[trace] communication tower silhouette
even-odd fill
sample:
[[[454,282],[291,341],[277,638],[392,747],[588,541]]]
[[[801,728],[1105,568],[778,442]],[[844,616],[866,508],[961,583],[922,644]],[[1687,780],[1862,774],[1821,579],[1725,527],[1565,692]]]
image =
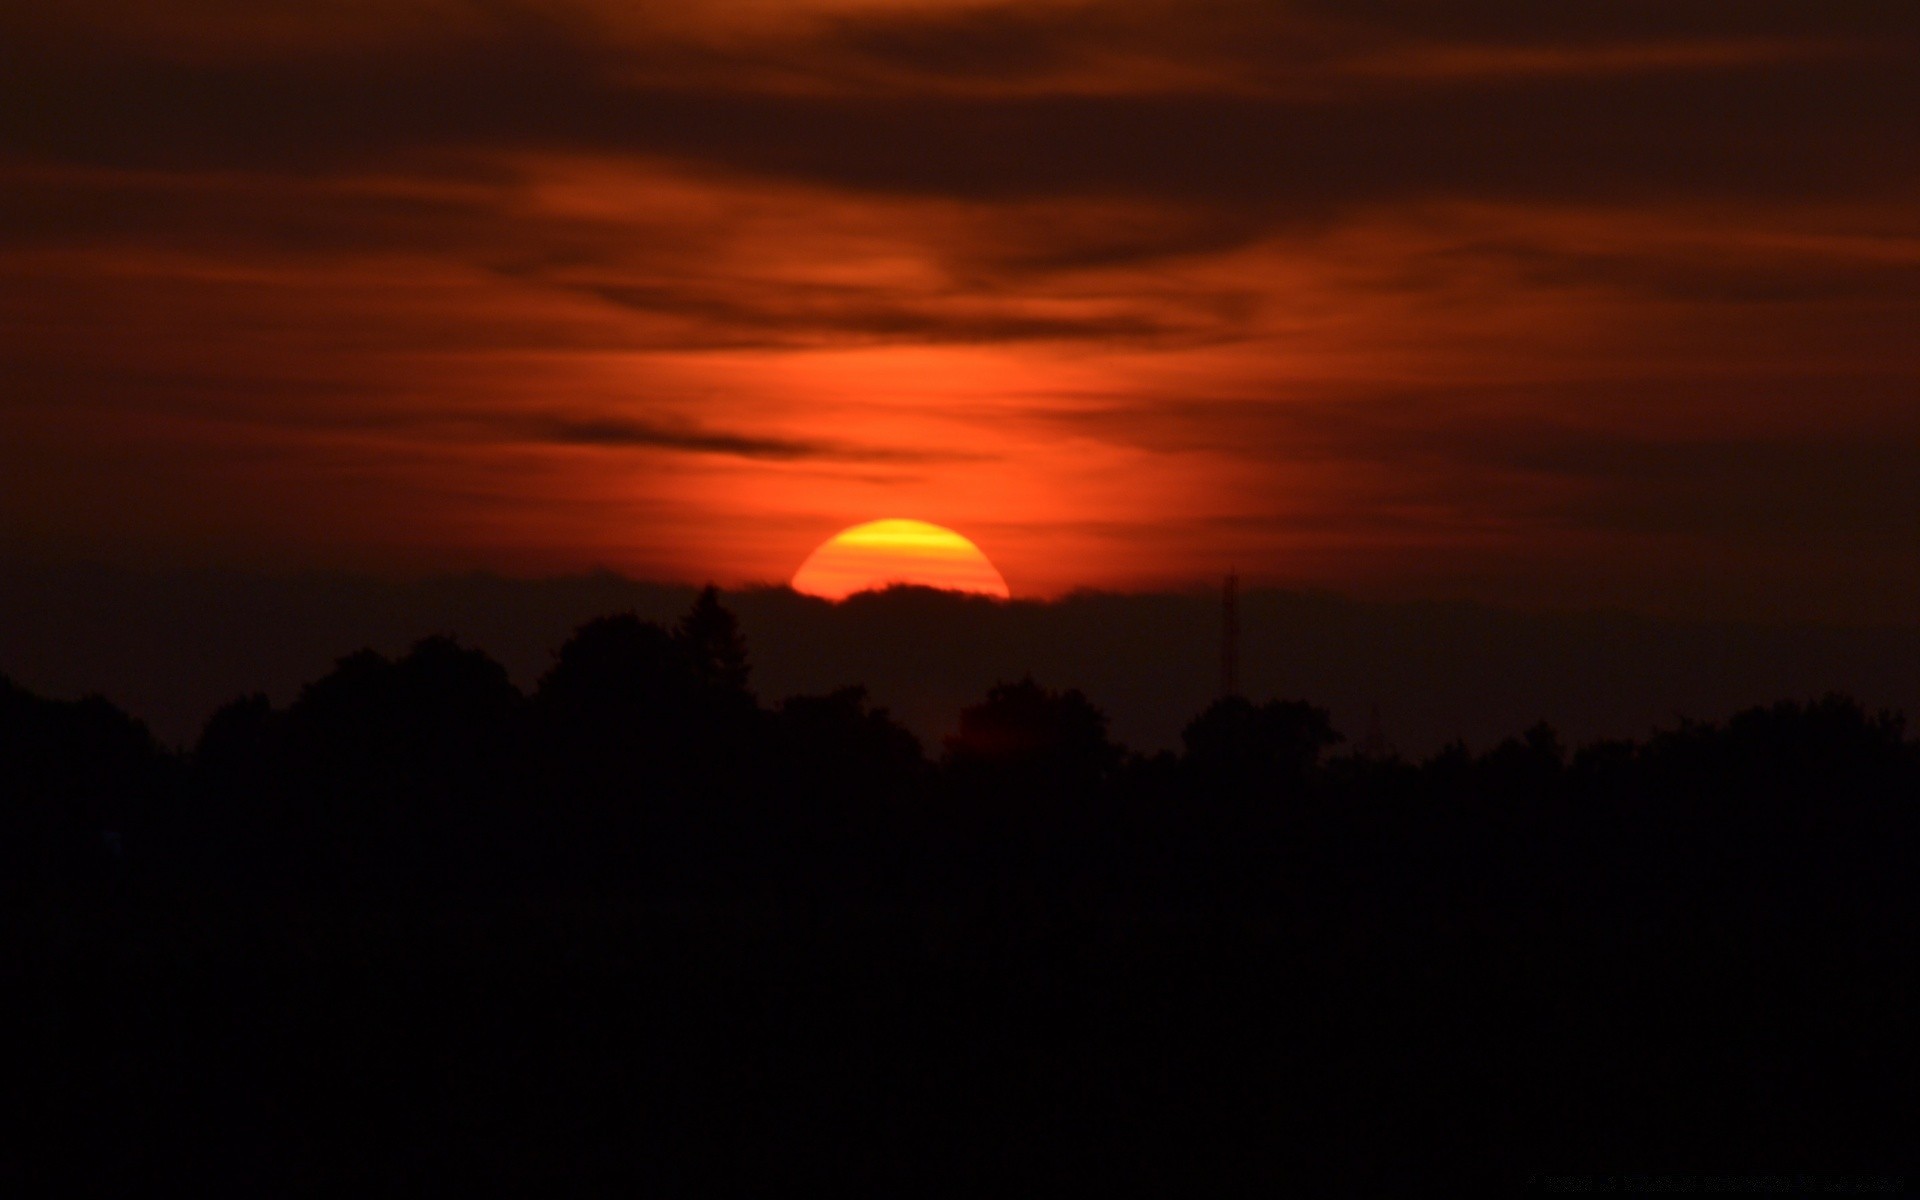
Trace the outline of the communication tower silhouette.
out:
[[[1387,758],[1392,752],[1391,745],[1386,738],[1380,709],[1377,703],[1370,704],[1367,731],[1361,750],[1366,757],[1378,759]]]
[[[1221,694],[1225,697],[1238,696],[1238,645],[1239,637],[1238,582],[1237,573],[1231,570],[1225,580],[1223,595],[1223,618],[1221,660]]]

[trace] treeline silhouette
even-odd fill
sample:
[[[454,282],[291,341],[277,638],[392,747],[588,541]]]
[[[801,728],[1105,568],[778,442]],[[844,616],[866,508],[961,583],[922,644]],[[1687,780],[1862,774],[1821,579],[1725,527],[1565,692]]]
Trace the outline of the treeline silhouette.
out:
[[[710,588],[672,629],[621,614],[582,625],[529,695],[480,650],[429,637],[400,658],[351,654],[283,709],[250,695],[217,711],[190,752],[169,753],[106,701],[51,702],[0,679],[0,832],[17,967],[16,1169],[56,1183],[183,1179],[270,1192],[601,1184],[707,1191],[723,1183],[1073,1187],[1255,1183],[1433,1183],[1570,1171],[1899,1169],[1913,1151],[1915,862],[1920,751],[1899,720],[1834,696],[1569,750],[1543,725],[1476,755],[1457,743],[1424,763],[1352,748],[1311,703],[1222,698],[1190,722],[1179,754],[1130,754],[1086,697],[1021,679],[992,688],[933,755],[857,688],[761,704],[735,620]]]

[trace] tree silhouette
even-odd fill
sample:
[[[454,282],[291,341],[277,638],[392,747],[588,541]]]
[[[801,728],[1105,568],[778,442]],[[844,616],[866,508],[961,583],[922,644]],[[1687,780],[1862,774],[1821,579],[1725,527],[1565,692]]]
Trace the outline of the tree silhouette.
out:
[[[531,786],[550,795],[552,834],[575,869],[604,877],[635,871],[657,880],[744,870],[747,857],[765,857],[765,821],[741,815],[748,807],[770,803],[762,784],[772,750],[764,713],[744,686],[749,671],[736,621],[709,587],[672,631],[629,612],[588,621],[561,647],[534,694],[533,714],[541,768]]]
[[[886,709],[871,706],[865,688],[851,685],[823,696],[794,696],[783,702],[777,711],[776,729],[783,748],[783,765],[795,783],[808,791],[841,795],[898,795],[922,781],[928,765],[919,743],[912,733],[891,719]]]
[[[1257,706],[1240,696],[1221,697],[1185,728],[1182,736],[1188,766],[1199,786],[1237,795],[1271,795],[1299,788],[1318,764],[1324,751],[1345,740],[1332,726],[1329,712],[1306,703],[1273,700]]]
[[[957,733],[945,740],[947,766],[964,773],[992,771],[1025,784],[1083,791],[1105,783],[1119,767],[1124,753],[1107,738],[1107,717],[1076,689],[1058,693],[1040,686],[1030,676],[1017,683],[994,685],[983,703],[961,710]]]
[[[333,876],[345,871],[381,886],[410,885],[436,872],[461,869],[505,804],[517,748],[522,697],[501,666],[479,651],[437,636],[422,640],[396,661],[366,649],[340,660],[332,672],[308,685],[278,720],[256,698],[230,705],[210,721],[197,756],[211,786],[228,788],[220,805],[230,811],[238,804],[253,808],[254,853],[295,846],[303,869]],[[273,779],[259,779],[261,755],[278,757]],[[234,795],[236,784],[251,794]]]
[[[540,703],[571,716],[603,723],[672,721],[688,710],[702,683],[688,645],[658,625],[628,613],[598,618],[582,625],[558,651],[554,666],[541,678],[535,696]]]
[[[1508,738],[1486,754],[1477,765],[1482,778],[1482,787],[1498,794],[1537,801],[1550,794],[1560,783],[1568,755],[1557,732],[1543,721],[1525,731],[1519,738]]]
[[[0,865],[4,865],[8,886],[48,886],[94,878],[121,854],[129,838],[166,789],[169,764],[142,724],[97,695],[69,703],[43,699],[0,675]]]
[[[701,591],[689,612],[683,616],[676,628],[676,635],[688,648],[696,673],[713,689],[730,693],[745,693],[750,673],[745,642],[734,614],[721,604],[717,588],[710,583]]]

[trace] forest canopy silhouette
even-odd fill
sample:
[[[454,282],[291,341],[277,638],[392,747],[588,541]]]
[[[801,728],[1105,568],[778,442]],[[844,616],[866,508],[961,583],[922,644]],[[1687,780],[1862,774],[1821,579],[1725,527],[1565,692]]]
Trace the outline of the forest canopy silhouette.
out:
[[[451,1179],[681,1184],[727,1178],[975,1181],[1414,1180],[1464,1168],[1518,1181],[1544,1164],[1899,1164],[1913,1148],[1906,1104],[1920,752],[1899,718],[1829,695],[1570,749],[1543,724],[1476,754],[1458,743],[1417,762],[1357,742],[1308,699],[1223,696],[1191,718],[1178,752],[1136,753],[1111,738],[1105,713],[1062,680],[1008,679],[962,710],[943,745],[927,747],[857,686],[770,701],[756,694],[739,624],[711,587],[671,626],[617,613],[581,624],[529,693],[481,649],[430,636],[399,657],[353,652],[282,708],[255,693],[220,707],[190,750],[170,752],[104,699],[54,702],[0,679],[0,852],[22,925],[22,997],[36,1016],[23,1076],[43,1136],[92,1127],[103,1151],[47,1169],[137,1180],[161,1168],[252,1186]]]

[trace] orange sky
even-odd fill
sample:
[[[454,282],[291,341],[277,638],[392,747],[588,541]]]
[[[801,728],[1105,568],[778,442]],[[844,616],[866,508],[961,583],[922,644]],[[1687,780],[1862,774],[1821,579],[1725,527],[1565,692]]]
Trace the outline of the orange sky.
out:
[[[1492,0],[1447,5],[1097,2],[304,3],[86,1],[0,18],[0,555],[269,568],[563,572],[601,566],[666,580],[779,581],[836,529],[886,515],[950,525],[980,544],[1017,594],[1190,586],[1235,567],[1254,584],[1673,612],[1911,622],[1920,611],[1920,69],[1920,9],[1890,4],[1623,4],[1592,13]]]

